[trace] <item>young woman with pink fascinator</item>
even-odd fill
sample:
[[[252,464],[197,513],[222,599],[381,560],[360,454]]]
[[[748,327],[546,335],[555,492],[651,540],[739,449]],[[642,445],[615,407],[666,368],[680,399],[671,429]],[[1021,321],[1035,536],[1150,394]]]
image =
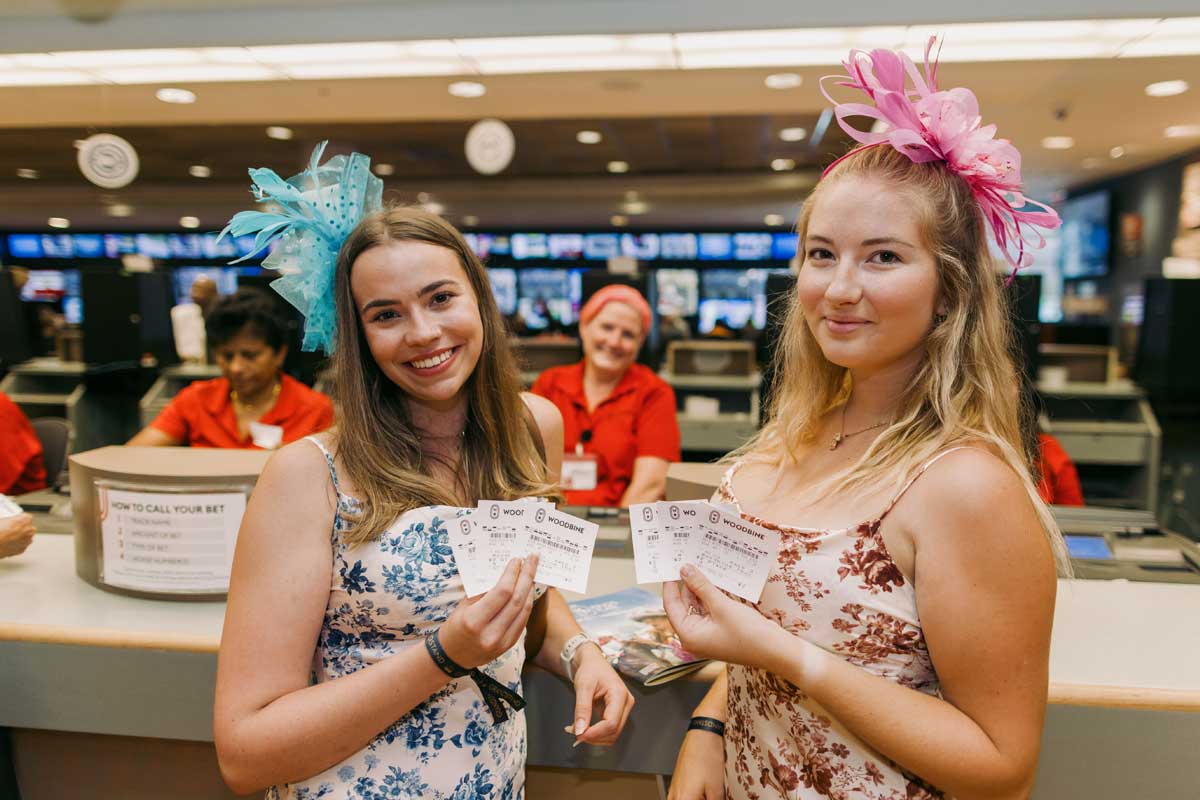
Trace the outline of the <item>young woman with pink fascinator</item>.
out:
[[[1012,359],[1001,277],[1029,263],[1028,249],[1042,245],[1034,227],[1057,227],[1056,213],[1023,197],[1018,150],[980,123],[976,99],[968,89],[939,90],[928,47],[923,75],[903,53],[852,51],[838,85],[865,93],[869,103],[834,103],[839,124],[862,145],[829,167],[803,207],[798,223],[802,263],[776,360],[777,382],[769,424],[736,455],[717,492],[718,500],[737,504],[745,518],[780,530],[782,544],[764,593],[757,605],[731,600],[691,565],[663,590],[666,609],[687,650],[729,664],[695,713],[708,719],[686,735],[671,788],[671,798],[1016,798],[1028,796],[1034,781],[1046,701],[1056,571],[1069,569],[1059,530],[1036,490],[1023,442],[1020,371]],[[882,132],[860,133],[845,120],[856,115],[882,121]],[[1009,260],[1005,267],[990,256],[989,234]]]

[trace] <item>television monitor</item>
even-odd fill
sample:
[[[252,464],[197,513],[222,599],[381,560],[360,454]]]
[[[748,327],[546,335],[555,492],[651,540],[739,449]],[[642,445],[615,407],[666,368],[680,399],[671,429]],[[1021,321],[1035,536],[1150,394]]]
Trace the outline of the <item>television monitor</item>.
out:
[[[183,266],[172,269],[173,276],[174,296],[175,304],[191,303],[190,289],[193,283],[200,277],[208,277],[216,283],[218,292],[222,296],[232,294],[238,289],[239,270],[244,269],[235,267],[217,267]],[[259,268],[251,268],[255,274],[259,272]]]
[[[101,234],[89,234],[71,234],[71,240],[73,253],[75,258],[93,260],[103,258],[105,254],[103,238]]]
[[[43,234],[41,238],[44,258],[69,259],[75,255],[71,234]]]
[[[136,253],[154,259],[166,259],[171,258],[171,251],[166,234],[139,233],[135,235]]]
[[[518,291],[517,308],[527,329],[536,331],[564,327],[575,322],[580,304],[580,271],[550,268],[526,268],[518,271]]]
[[[613,233],[584,234],[584,258],[591,260],[606,260],[620,255],[620,235]]]
[[[516,233],[511,236],[511,254],[514,259],[522,260],[531,259],[545,259],[549,257],[548,235],[541,233]]]
[[[111,233],[103,236],[105,255],[111,259],[118,259],[122,256],[128,254],[135,254],[138,252],[137,243],[137,237],[133,234]]]
[[[790,261],[797,253],[798,245],[798,234],[794,233],[774,233],[772,240],[772,258],[778,260],[786,260]]]
[[[751,261],[768,260],[772,257],[773,241],[770,233],[744,233],[733,233],[733,241],[734,259],[741,261]]]
[[[727,233],[700,233],[699,238],[699,260],[731,260],[733,256],[733,246],[732,237]]]
[[[7,239],[7,249],[10,257],[14,259],[38,259],[43,258],[42,242],[40,234],[8,234]]]
[[[1061,231],[1060,262],[1063,277],[1069,279],[1105,276],[1109,269],[1110,241],[1111,193],[1107,190],[1101,190],[1070,198],[1061,205],[1060,214],[1062,220]]]
[[[66,296],[67,288],[65,270],[29,270],[28,279],[20,291],[20,300],[27,302],[40,302],[59,303]]]
[[[501,314],[505,316],[510,316],[516,313],[518,302],[517,277],[516,271],[510,268],[487,268],[493,294]]]
[[[686,317],[694,316],[698,313],[699,293],[699,276],[695,269],[681,269],[663,268],[654,271],[657,299],[656,305],[659,314]]]
[[[693,261],[698,258],[698,243],[697,236],[692,233],[664,233],[659,236],[660,250],[660,258],[664,260],[684,260]]]
[[[548,242],[549,258],[556,260],[578,260],[582,258],[584,247],[582,234],[572,233],[553,233],[548,235]]]
[[[644,261],[654,260],[659,257],[660,247],[658,234],[654,233],[627,233],[621,235],[621,255]]]
[[[755,310],[755,303],[749,299],[700,299],[698,306],[699,318],[698,323],[698,329],[701,334],[707,334],[711,332],[718,320],[723,320],[731,329],[740,330],[753,321]]]
[[[744,269],[734,269],[714,268],[701,271],[701,299],[739,299],[750,300],[752,296],[750,270]]]

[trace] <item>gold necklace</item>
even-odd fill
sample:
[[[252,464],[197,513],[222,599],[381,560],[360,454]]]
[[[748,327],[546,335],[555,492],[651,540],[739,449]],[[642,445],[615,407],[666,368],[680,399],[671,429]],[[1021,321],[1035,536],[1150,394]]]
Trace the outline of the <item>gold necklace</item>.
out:
[[[230,389],[230,396],[232,403],[237,407],[244,411],[257,409],[261,404],[248,404],[241,401],[236,390]],[[281,387],[281,382],[277,381],[273,386],[269,404],[265,404],[269,407],[273,406],[279,395]]]
[[[849,433],[844,432],[845,423],[846,405],[843,403],[841,419],[841,429],[831,442],[829,449],[831,451],[836,450],[844,440],[857,435],[886,425],[887,421],[881,421],[862,429]]]

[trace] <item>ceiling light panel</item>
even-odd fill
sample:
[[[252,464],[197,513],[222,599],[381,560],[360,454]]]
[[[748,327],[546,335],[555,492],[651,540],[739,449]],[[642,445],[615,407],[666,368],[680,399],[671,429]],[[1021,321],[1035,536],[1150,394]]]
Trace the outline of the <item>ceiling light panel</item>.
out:
[[[277,79],[281,75],[278,71],[269,67],[258,65],[240,65],[197,64],[193,65],[133,67],[95,70],[95,74],[106,81],[122,84],[182,83],[265,81]]]
[[[527,57],[485,58],[476,59],[479,73],[486,75],[561,72],[576,72],[673,69],[675,65],[673,54],[623,53],[586,54],[574,55],[547,55]]]
[[[354,63],[322,63],[281,65],[278,69],[290,78],[301,79],[320,79],[433,76],[462,74],[462,65],[456,62],[423,61],[406,59],[395,61],[374,61]]]
[[[247,52],[259,62],[279,65],[290,64],[307,64],[346,61],[352,62],[379,59],[394,59],[406,55],[402,43],[376,42],[367,43],[350,43],[247,47]]]
[[[40,86],[63,85],[83,85],[99,83],[99,78],[84,72],[74,71],[48,70],[44,71],[26,70],[0,70],[0,86]]]
[[[517,37],[470,39],[459,39],[455,41],[459,55],[471,58],[524,57],[554,55],[571,55],[617,53],[650,53],[669,54],[674,50],[672,34],[647,34],[643,35],[596,35]]]

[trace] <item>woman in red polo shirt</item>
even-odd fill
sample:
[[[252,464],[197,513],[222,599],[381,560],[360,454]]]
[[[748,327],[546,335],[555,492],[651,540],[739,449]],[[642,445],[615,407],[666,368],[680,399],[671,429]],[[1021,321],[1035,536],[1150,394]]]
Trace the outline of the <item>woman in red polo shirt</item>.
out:
[[[676,401],[672,388],[648,368],[634,362],[651,324],[651,310],[642,295],[629,286],[609,285],[592,296],[581,311],[579,328],[585,357],[578,364],[548,369],[539,376],[531,391],[553,401],[564,418],[564,458],[562,477],[567,502],[572,505],[623,506],[662,499],[669,462],[680,460],[680,435],[676,418]]]
[[[330,427],[334,418],[331,400],[281,371],[287,354],[286,327],[268,296],[258,290],[244,289],[218,302],[206,319],[206,335],[223,377],[193,383],[179,393],[153,422],[128,442],[135,446],[177,446],[273,449]]]
[[[44,488],[48,482],[43,462],[43,448],[28,419],[18,406],[5,393],[0,393],[0,494],[15,496]]]

